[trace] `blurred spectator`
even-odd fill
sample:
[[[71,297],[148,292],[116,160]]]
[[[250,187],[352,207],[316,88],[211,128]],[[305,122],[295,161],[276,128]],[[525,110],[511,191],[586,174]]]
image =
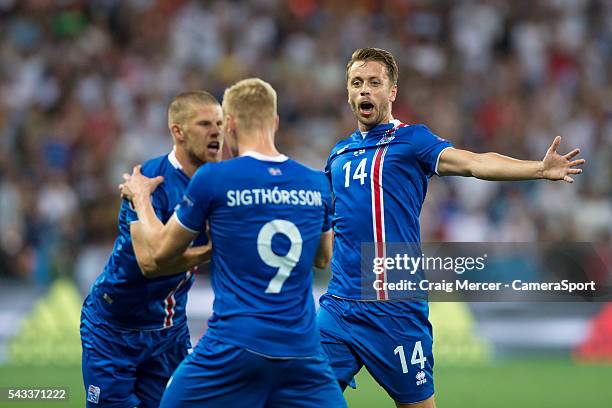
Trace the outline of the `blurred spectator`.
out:
[[[345,64],[355,47],[378,46],[394,52],[400,65],[399,95],[394,107],[397,118],[410,123],[423,122],[458,146],[482,152],[492,150],[527,159],[540,159],[555,135],[564,135],[563,151],[579,145],[588,164],[573,186],[546,182],[496,184],[464,179],[435,179],[423,211],[423,240],[461,240],[526,241],[557,239],[595,241],[612,236],[612,3],[604,0],[541,0],[525,2],[471,0],[436,2],[417,0],[301,1],[255,0],[250,2],[173,0],[161,2],[147,0],[55,1],[0,1],[0,270],[44,283],[57,274],[96,275],[115,232],[118,199],[115,188],[121,174],[143,159],[169,151],[172,143],[165,125],[165,106],[176,92],[202,87],[221,98],[224,87],[243,76],[262,76],[278,89],[281,120],[279,143],[283,152],[321,169],[331,146],[356,126],[345,100]]]

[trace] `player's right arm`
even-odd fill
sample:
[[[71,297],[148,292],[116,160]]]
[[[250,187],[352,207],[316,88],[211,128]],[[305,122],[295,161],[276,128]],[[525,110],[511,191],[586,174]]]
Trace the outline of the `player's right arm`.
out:
[[[153,246],[147,240],[141,223],[136,221],[131,223],[130,228],[132,243],[138,264],[144,276],[148,278],[171,275],[181,273],[210,259],[211,251],[211,244],[192,247],[188,248],[184,253],[176,257],[162,268],[155,262]]]
[[[159,276],[173,274],[175,268],[185,266],[180,258],[184,255],[197,233],[185,229],[177,220],[175,214],[165,226],[156,215],[151,202],[151,194],[164,179],[160,176],[151,179],[141,175],[140,166],[136,166],[132,175],[124,175],[125,182],[119,187],[123,197],[131,201],[138,215],[139,223],[139,236],[137,240],[139,245],[144,243],[145,251],[138,251],[146,257],[151,256],[148,266],[156,270],[153,274]]]

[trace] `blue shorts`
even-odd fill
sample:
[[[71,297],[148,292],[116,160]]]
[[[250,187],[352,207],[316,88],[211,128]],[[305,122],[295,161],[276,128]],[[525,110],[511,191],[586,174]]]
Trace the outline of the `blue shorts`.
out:
[[[167,383],[173,372],[187,354],[191,346],[188,328],[185,324],[162,330],[143,331],[120,329],[98,319],[92,311],[82,314],[80,327],[82,347],[82,371],[88,407],[138,407],[142,408],[157,407]]]
[[[236,346],[205,337],[200,340],[193,353],[184,360],[174,374],[163,397],[160,408],[196,407],[219,408],[245,407],[254,408],[292,407],[299,408],[346,407],[342,392],[323,353],[313,358],[278,359],[266,357]]]
[[[384,301],[374,302],[358,301],[343,299],[326,294],[321,297],[318,319],[323,348],[328,357],[337,378],[343,388],[349,385],[355,388],[354,377],[364,365],[373,377],[397,403],[416,403],[427,399],[434,394],[433,371],[434,361],[432,351],[432,329],[428,319],[427,307],[425,303],[411,305],[407,302]]]

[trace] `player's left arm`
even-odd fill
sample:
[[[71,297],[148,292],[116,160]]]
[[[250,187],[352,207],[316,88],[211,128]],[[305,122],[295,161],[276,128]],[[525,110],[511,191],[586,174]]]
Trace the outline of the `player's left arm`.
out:
[[[316,252],[314,261],[314,265],[316,268],[323,269],[327,268],[330,262],[332,257],[333,247],[333,230],[329,229],[328,231],[321,233],[320,238],[319,245]]]
[[[557,135],[541,161],[520,160],[496,153],[484,153],[480,154],[460,149],[450,148],[444,149],[440,155],[437,171],[440,176],[454,175],[479,178],[484,180],[499,181],[510,181],[540,179],[557,180],[563,180],[569,183],[574,181],[571,175],[580,174],[583,170],[576,167],[585,163],[584,159],[572,160],[580,153],[580,149],[575,149],[564,155],[556,153],[561,141],[561,137]]]
[[[151,179],[141,175],[140,166],[136,166],[132,175],[124,175],[125,182],[119,187],[123,197],[130,199],[138,215],[140,225],[137,232],[141,235],[136,238],[150,244],[146,245],[152,253],[152,261],[157,269],[169,272],[164,274],[172,274],[177,266],[177,258],[184,253],[198,234],[186,229],[176,220],[176,216],[171,217],[165,225],[157,217],[151,202],[151,194],[163,180],[161,176]]]
[[[327,268],[332,258],[334,234],[332,225],[333,209],[333,204],[331,190],[331,181],[329,169],[329,163],[325,170],[325,177],[320,178],[322,186],[321,191],[323,199],[323,220],[322,231],[320,237],[319,244],[317,248],[314,260],[314,267],[321,269]]]

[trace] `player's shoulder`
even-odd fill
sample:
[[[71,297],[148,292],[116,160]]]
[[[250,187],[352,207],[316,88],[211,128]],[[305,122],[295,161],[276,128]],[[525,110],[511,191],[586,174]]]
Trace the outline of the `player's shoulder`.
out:
[[[331,152],[329,156],[331,157],[343,149],[346,149],[350,144],[361,140],[361,134],[359,130],[355,130],[350,134],[345,136],[341,139],[337,141],[333,148],[332,146]]]
[[[141,169],[142,174],[148,177],[153,177],[158,176],[163,174],[169,164],[168,154],[164,155],[153,158],[146,161],[142,164]]]
[[[210,173],[213,171],[218,172],[220,171],[225,167],[220,165],[222,163],[227,163],[227,160],[222,162],[207,162],[203,164],[197,169],[192,178],[192,179],[199,178],[197,179],[204,178],[211,179]]]
[[[324,194],[324,196],[330,195],[330,188],[329,181],[324,172],[321,170],[310,167],[304,164],[290,158],[291,163],[300,171],[293,174],[297,176],[297,177],[303,184],[305,188],[317,190]]]
[[[191,178],[191,182],[207,188],[213,188],[214,186],[226,184],[229,180],[233,180],[235,174],[243,174],[244,172],[241,168],[237,167],[236,157],[232,159],[215,162],[206,162],[199,167]]]
[[[331,150],[330,157],[334,155],[340,151],[345,148],[353,142],[355,138],[356,132],[352,133],[346,137],[338,141]]]
[[[327,180],[323,171],[316,169],[289,157],[286,164],[291,167],[296,173],[301,174],[305,177],[310,178],[316,181],[325,181]]]
[[[327,172],[327,166],[329,166],[332,161],[343,152],[348,149],[351,148],[351,144],[359,143],[360,133],[359,136],[357,130],[348,136],[340,140],[333,146],[327,159],[326,170]]]
[[[404,141],[417,146],[434,144],[441,142],[448,142],[447,140],[437,135],[428,127],[424,124],[412,124],[398,127],[395,134],[395,138],[400,142]]]
[[[401,123],[401,125],[397,127],[395,131],[396,135],[417,136],[424,134],[432,134],[431,130],[424,124],[420,123],[416,124],[409,124]]]

